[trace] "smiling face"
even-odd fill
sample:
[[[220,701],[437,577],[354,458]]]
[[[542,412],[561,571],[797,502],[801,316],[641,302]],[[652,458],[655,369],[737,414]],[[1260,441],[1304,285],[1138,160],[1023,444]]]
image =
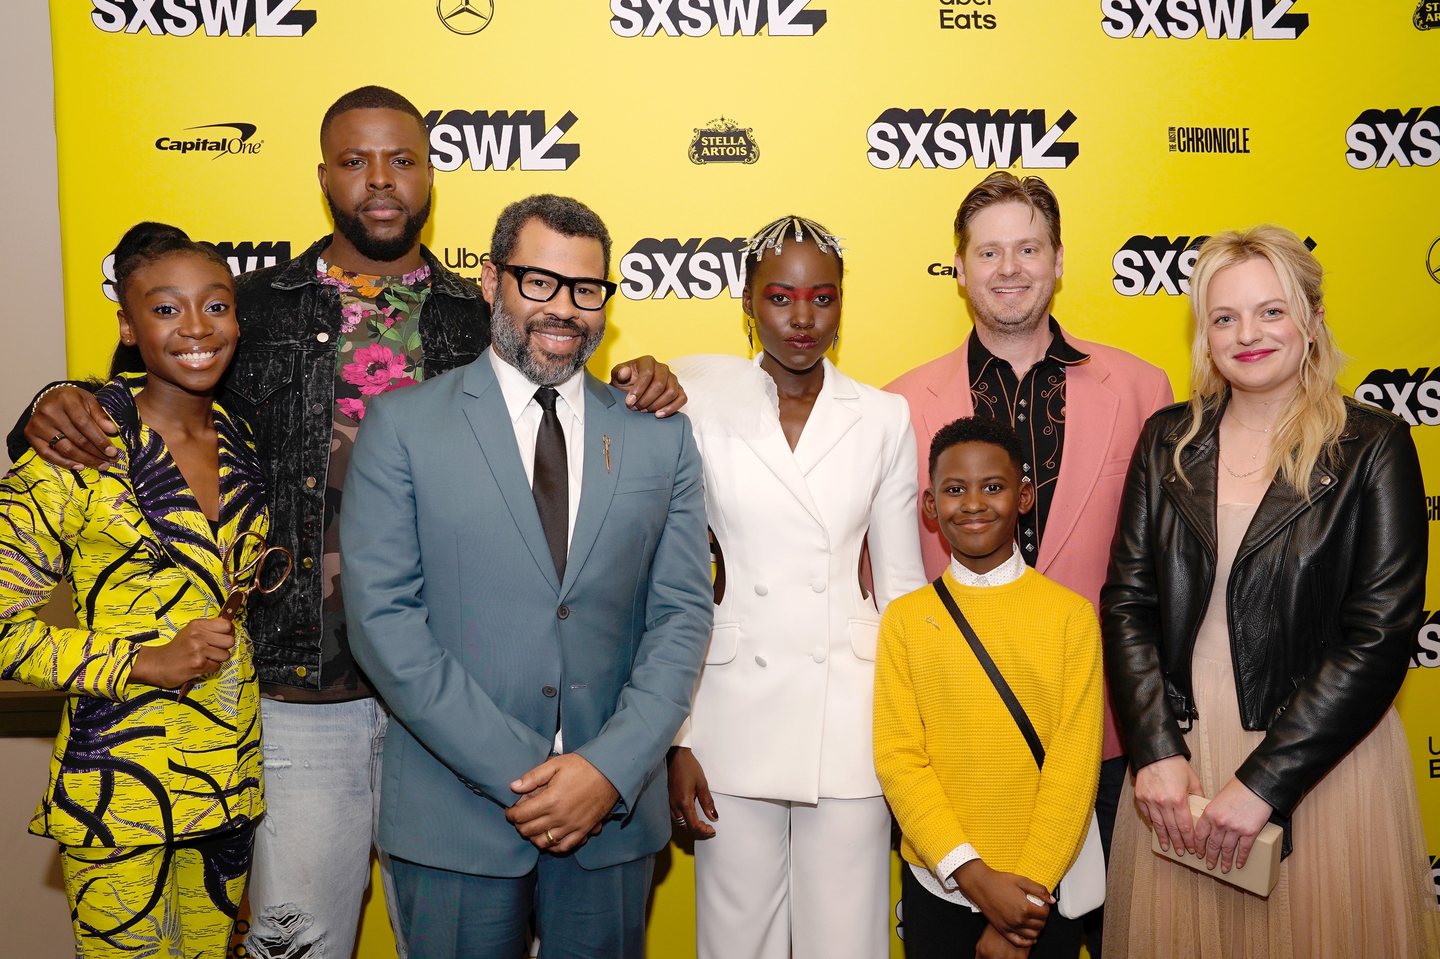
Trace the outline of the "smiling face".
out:
[[[781,253],[766,252],[749,278],[742,297],[742,308],[753,319],[757,338],[767,356],[792,372],[803,372],[814,367],[833,344],[840,324],[842,300],[842,264],[834,254],[823,251],[812,242],[802,240],[785,242]]]
[[[206,258],[189,253],[175,253],[134,270],[126,279],[119,316],[121,342],[137,346],[150,377],[150,385],[168,384],[192,394],[203,395],[212,393],[232,358],[239,335],[235,306],[235,283],[229,270]]]
[[[982,209],[969,223],[967,245],[955,258],[957,280],[967,291],[977,324],[999,335],[1029,334],[1047,319],[1057,280],[1063,275],[1063,248],[1053,247],[1044,218],[1027,204],[1016,202],[1000,202]]]
[[[1033,484],[1022,482],[1019,469],[1005,449],[990,442],[967,441],[950,446],[939,455],[931,478],[933,486],[922,494],[923,507],[927,517],[936,520],[956,559],[976,573],[985,573],[999,566],[1011,556],[1018,517],[1034,506]]]
[[[1214,273],[1206,292],[1208,344],[1214,366],[1234,389],[1264,397],[1289,395],[1297,387],[1310,339],[1300,327],[1311,319],[1294,316],[1275,268],[1265,257],[1254,257]]]
[[[377,263],[394,262],[413,250],[430,211],[430,193],[434,173],[428,159],[428,141],[425,129],[415,117],[398,110],[381,108],[349,110],[334,117],[323,141],[324,162],[319,167],[320,182],[335,220],[336,228],[362,256]]]
[[[582,369],[603,339],[606,322],[604,309],[584,311],[575,306],[568,288],[561,286],[550,300],[541,302],[522,297],[515,276],[487,260],[482,271],[482,294],[493,310],[491,319],[493,344],[497,354],[539,386],[557,386]],[[535,267],[568,277],[601,278],[606,273],[602,241],[590,237],[564,236],[534,217],[522,226],[509,256],[509,265]]]

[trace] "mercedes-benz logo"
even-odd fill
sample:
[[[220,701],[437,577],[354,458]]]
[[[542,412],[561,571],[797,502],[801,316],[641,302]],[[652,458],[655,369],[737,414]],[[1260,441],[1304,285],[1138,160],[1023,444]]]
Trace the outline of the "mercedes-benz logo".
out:
[[[1440,284],[1440,237],[1438,237],[1431,245],[1427,254],[1426,267],[1431,279]]]
[[[463,35],[472,35],[483,31],[490,23],[494,14],[494,0],[437,0],[436,13],[442,24],[451,31]]]

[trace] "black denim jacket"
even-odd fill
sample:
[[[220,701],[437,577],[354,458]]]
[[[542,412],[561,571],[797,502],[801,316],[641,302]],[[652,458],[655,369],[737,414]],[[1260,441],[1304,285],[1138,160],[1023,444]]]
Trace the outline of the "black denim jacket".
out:
[[[243,326],[239,347],[226,380],[227,406],[246,418],[255,433],[257,450],[270,482],[271,544],[287,547],[295,558],[295,569],[285,587],[268,598],[253,593],[249,600],[249,624],[260,681],[320,690],[330,679],[321,675],[322,544],[326,509],[326,477],[331,451],[336,354],[341,338],[341,301],[336,288],[318,282],[316,262],[331,240],[327,236],[287,263],[244,274],[237,282],[237,308]],[[450,271],[423,245],[420,252],[431,271],[432,294],[422,306],[419,323],[426,380],[476,359],[490,343],[489,311],[476,285]]]
[[[271,515],[269,543],[289,549],[296,564],[284,588],[267,597],[256,592],[247,599],[249,628],[260,682],[319,690],[332,679],[321,675],[321,632],[323,585],[322,543],[326,522],[326,477],[331,451],[336,354],[341,338],[341,302],[336,288],[319,282],[316,263],[331,239],[327,236],[289,262],[244,274],[237,279],[237,310],[242,334],[220,396],[227,409],[246,419],[254,433],[258,456],[267,476]],[[422,306],[419,322],[426,380],[476,359],[490,344],[490,313],[476,285],[450,271],[423,245],[420,253],[431,270],[432,294]],[[30,448],[23,431],[29,417],[28,407],[7,440],[12,461]]]

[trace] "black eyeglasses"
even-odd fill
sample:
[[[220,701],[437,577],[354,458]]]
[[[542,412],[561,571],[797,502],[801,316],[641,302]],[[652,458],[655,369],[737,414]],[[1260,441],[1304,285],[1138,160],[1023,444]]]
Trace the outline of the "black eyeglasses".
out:
[[[553,299],[562,287],[568,287],[574,305],[580,309],[590,311],[601,310],[618,289],[616,283],[604,279],[568,277],[545,269],[528,266],[496,264],[502,269],[515,277],[521,295],[532,301],[547,302]]]

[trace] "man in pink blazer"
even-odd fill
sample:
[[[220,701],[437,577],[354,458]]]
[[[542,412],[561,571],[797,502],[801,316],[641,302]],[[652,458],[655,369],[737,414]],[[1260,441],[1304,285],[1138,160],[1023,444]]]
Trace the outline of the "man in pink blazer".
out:
[[[1171,385],[1164,371],[1123,350],[1066,336],[1049,312],[1055,286],[1064,270],[1057,199],[1040,177],[1019,178],[1000,170],[979,183],[962,202],[955,223],[957,281],[966,289],[975,321],[973,333],[957,349],[899,377],[885,388],[906,397],[919,450],[920,489],[928,488],[928,446],[938,429],[957,418],[979,415],[1002,419],[1016,428],[1026,452],[1025,472],[1036,486],[1037,506],[1023,518],[1016,535],[1026,561],[1041,573],[1090,600],[1098,608],[1128,464],[1146,418],[1174,401]],[[1125,771],[1125,757],[1111,713],[1107,689],[1102,777],[1097,807],[1106,854]],[[945,539],[917,507],[926,575],[937,577],[951,559]],[[1086,929],[1091,955],[1100,955],[1100,915],[1092,915]]]

